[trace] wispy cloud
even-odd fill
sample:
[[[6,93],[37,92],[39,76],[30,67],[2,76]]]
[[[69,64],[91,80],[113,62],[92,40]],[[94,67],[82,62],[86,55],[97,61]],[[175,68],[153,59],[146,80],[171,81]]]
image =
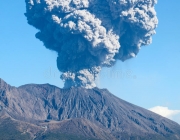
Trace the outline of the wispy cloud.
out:
[[[154,107],[149,109],[149,110],[162,116],[170,119],[179,123],[180,125],[180,110],[171,110],[167,107],[160,106],[156,106]]]

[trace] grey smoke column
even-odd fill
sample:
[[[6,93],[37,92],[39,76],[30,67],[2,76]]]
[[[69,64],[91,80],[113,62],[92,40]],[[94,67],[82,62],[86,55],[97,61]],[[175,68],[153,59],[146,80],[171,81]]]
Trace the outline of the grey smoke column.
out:
[[[65,83],[65,88],[74,87],[78,86],[88,88],[92,88],[96,86],[94,81],[102,67],[110,67],[114,65],[117,60],[125,61],[125,60],[136,56],[142,46],[150,44],[152,41],[152,36],[155,32],[158,22],[154,8],[154,5],[158,2],[155,0],[26,0],[26,16],[29,24],[40,30],[36,35],[36,37],[43,42],[45,47],[58,53],[57,62],[57,67],[62,73],[61,78]]]

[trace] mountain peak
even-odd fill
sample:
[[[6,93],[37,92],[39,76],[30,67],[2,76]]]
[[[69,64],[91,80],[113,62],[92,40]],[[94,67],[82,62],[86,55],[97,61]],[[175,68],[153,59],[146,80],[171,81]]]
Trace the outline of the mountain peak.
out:
[[[112,94],[106,89],[92,88],[94,89],[76,88],[63,89],[47,84],[30,84],[14,88],[10,88],[6,97],[4,95],[0,96],[0,104],[4,110],[8,114],[14,119],[27,122],[32,122],[39,125],[39,122],[47,122],[46,126],[52,125],[53,128],[61,126],[61,131],[67,133],[71,132],[69,127],[73,126],[73,129],[78,126],[77,130],[82,131],[85,129],[88,130],[83,135],[89,134],[93,134],[93,129],[95,130],[102,129],[100,137],[107,132],[113,136],[116,140],[136,138],[139,139],[143,138],[147,140],[151,138],[154,140],[161,140],[159,139],[167,140],[171,139],[176,140],[180,140],[180,125],[170,120],[163,117],[152,112],[127,102],[117,97]],[[0,80],[0,90],[6,91],[4,87],[9,86],[2,80]],[[73,120],[73,122],[68,121],[64,124],[64,120]],[[104,138],[97,137],[94,135],[94,138],[97,138],[105,140]],[[58,122],[62,125],[55,126]],[[74,127],[74,122],[78,123]],[[7,100],[8,104],[5,104]],[[78,132],[74,132],[75,135]]]
[[[0,88],[2,89],[6,89],[10,87],[11,86],[7,84],[4,80],[0,78]]]
[[[0,84],[2,83],[6,83],[5,82],[4,80],[0,78]]]

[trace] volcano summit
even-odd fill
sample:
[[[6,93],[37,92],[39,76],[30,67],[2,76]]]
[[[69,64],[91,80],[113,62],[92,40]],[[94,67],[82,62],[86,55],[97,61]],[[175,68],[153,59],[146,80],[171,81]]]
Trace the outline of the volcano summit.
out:
[[[9,85],[0,78],[0,124],[3,125],[10,126],[15,125],[15,127],[11,127],[12,131],[16,130],[22,136],[26,134],[29,136],[28,139],[34,138],[39,140],[43,139],[52,139],[59,140],[61,137],[65,139],[72,140],[73,138],[78,140],[82,139],[110,140],[108,139],[117,140],[126,140],[130,139],[135,140],[143,139],[150,140],[180,140],[180,125],[168,119],[142,108],[120,99],[111,94],[108,90],[95,88],[91,89],[80,88],[61,89],[57,87],[47,84],[40,85],[32,84],[21,86],[17,88]],[[0,126],[0,134],[9,127],[4,127],[2,131]],[[0,139],[2,139],[3,135],[0,135]],[[11,119],[8,122],[7,119]]]

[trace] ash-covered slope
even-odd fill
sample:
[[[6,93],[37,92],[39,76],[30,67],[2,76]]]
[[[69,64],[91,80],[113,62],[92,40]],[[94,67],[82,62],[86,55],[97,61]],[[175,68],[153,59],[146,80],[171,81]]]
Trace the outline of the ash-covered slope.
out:
[[[68,127],[74,126],[73,129],[77,127],[77,130],[83,135],[91,136],[98,139],[105,139],[105,134],[113,139],[117,139],[121,140],[126,139],[154,139],[161,140],[159,139],[167,140],[171,139],[176,140],[180,139],[180,125],[172,121],[154,113],[140,107],[136,106],[118,98],[111,94],[108,90],[95,88],[93,89],[76,88],[66,89],[61,89],[51,85],[47,84],[40,85],[32,84],[22,86],[17,88],[9,85],[0,79],[0,115],[5,113],[17,120],[24,120],[24,121],[38,124],[46,120],[50,120],[47,124],[52,126],[51,119],[57,122],[60,122],[68,120],[72,120],[71,123],[77,122],[77,125],[66,125],[66,127],[62,127],[59,129],[65,133],[73,132],[71,128],[67,129]],[[84,134],[82,131],[83,125],[85,128],[87,124],[88,128]],[[96,132],[99,127],[99,131],[93,135],[93,128]],[[77,131],[74,132],[77,134]]]

